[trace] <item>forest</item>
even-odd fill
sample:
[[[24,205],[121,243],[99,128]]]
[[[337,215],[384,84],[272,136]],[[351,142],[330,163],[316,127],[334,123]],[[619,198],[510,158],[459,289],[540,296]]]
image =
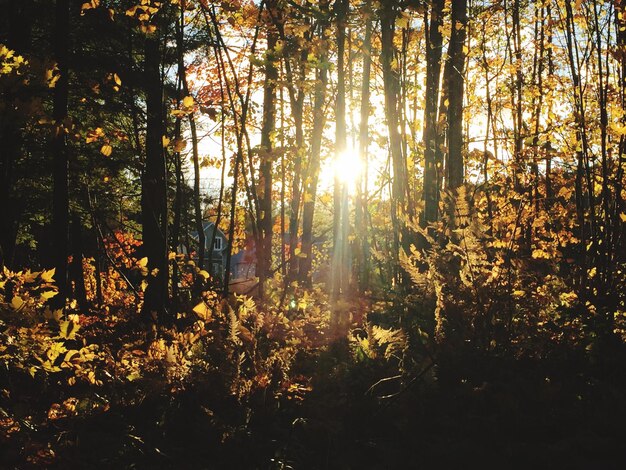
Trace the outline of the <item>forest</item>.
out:
[[[624,468],[626,409],[626,0],[0,0],[0,468],[402,469],[407,468]]]

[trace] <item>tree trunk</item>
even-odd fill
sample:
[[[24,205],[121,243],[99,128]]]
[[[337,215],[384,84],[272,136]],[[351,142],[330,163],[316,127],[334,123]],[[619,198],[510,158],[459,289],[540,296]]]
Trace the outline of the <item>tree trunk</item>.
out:
[[[57,0],[56,5],[54,52],[60,76],[55,86],[53,100],[54,134],[51,141],[51,148],[54,160],[53,167],[53,219],[52,223],[53,231],[53,257],[55,269],[55,279],[59,292],[53,299],[52,303],[57,308],[63,308],[68,294],[67,286],[69,243],[69,195],[68,180],[69,164],[67,140],[68,98],[69,86],[68,71],[70,13],[70,0]]]
[[[272,252],[273,218],[272,190],[273,182],[273,163],[275,157],[273,153],[273,142],[276,125],[276,89],[278,78],[278,69],[276,65],[276,57],[277,33],[268,21],[267,44],[267,50],[265,64],[265,71],[263,117],[261,133],[260,174],[260,188],[262,192],[259,198],[260,219],[259,224],[260,231],[259,238],[261,243],[257,253],[259,285],[259,297],[264,297],[266,280],[271,276]],[[267,5],[268,11],[275,7],[270,0]]]
[[[307,286],[311,286],[311,273],[313,237],[313,221],[320,165],[321,147],[325,120],[324,109],[328,79],[327,69],[323,64],[327,61],[327,53],[322,49],[320,53],[319,61],[322,65],[317,71],[314,96],[313,119],[313,127],[311,137],[311,147],[309,165],[309,169],[304,187],[303,197],[304,199],[302,221],[302,243],[299,267],[299,278]],[[322,41],[326,40],[325,30],[327,25],[326,18],[319,25]],[[324,14],[328,14],[328,2],[324,2],[320,7]],[[343,63],[340,57],[337,63]],[[345,114],[344,116],[344,131],[345,129]],[[341,104],[337,104],[338,111]]]
[[[72,255],[72,263],[70,267],[74,288],[73,297],[77,302],[79,307],[83,313],[87,312],[89,308],[86,295],[85,278],[83,268],[83,254],[82,231],[80,216],[76,213],[72,213],[71,227]]]
[[[146,163],[142,178],[142,227],[144,256],[148,256],[148,284],[145,292],[142,313],[144,320],[169,323],[173,318],[166,317],[168,302],[168,271],[166,170],[162,138],[164,131],[162,84],[160,69],[160,43],[158,30],[146,38],[145,43],[144,76],[147,108],[146,129]]]
[[[2,143],[0,147],[0,270],[5,264],[12,267],[19,218],[22,211],[21,197],[13,192],[15,166],[22,151],[22,133],[21,129],[23,118],[19,108],[20,94],[5,90],[4,101],[12,105],[4,107],[4,115],[0,117],[0,139]],[[8,32],[6,46],[20,55],[27,53],[30,49],[31,27],[30,17],[32,4],[31,0],[18,1],[10,1],[8,7],[9,24],[10,28]]]
[[[401,240],[405,243],[409,240],[404,236],[406,231],[401,220],[405,214],[406,206],[406,168],[402,148],[401,135],[399,129],[398,97],[400,85],[398,68],[395,53],[394,40],[396,12],[396,2],[390,1],[381,4],[380,14],[381,26],[381,59],[384,87],[385,114],[388,133],[390,154],[393,172],[392,183],[391,214],[394,241],[393,248],[393,265],[397,267]],[[393,277],[399,280],[399,271],[394,273]]]
[[[451,19],[452,25],[447,64],[445,68],[447,75],[449,104],[447,113],[448,131],[447,137],[448,149],[448,156],[446,168],[447,184],[448,189],[455,189],[462,185],[464,174],[463,143],[463,115],[464,81],[465,60],[466,54],[464,50],[467,24],[467,0],[461,0],[452,2]]]
[[[359,255],[357,259],[357,270],[360,290],[364,291],[369,288],[370,262],[370,253],[368,233],[368,207],[367,203],[368,191],[368,166],[370,90],[371,65],[372,61],[371,54],[372,49],[371,45],[372,31],[373,27],[371,17],[371,0],[367,0],[364,10],[366,25],[363,47],[363,69],[361,93],[359,137],[359,154],[362,165],[362,170],[358,178],[355,213],[355,226],[357,237],[359,241]]]
[[[443,162],[437,160],[438,132],[438,119],[437,108],[439,93],[443,36],[441,30],[445,0],[434,0],[431,5],[430,18],[428,25],[428,40],[426,48],[426,82],[423,137],[424,147],[424,177],[423,186],[424,216],[423,220],[424,224],[432,223],[438,219],[439,195],[440,190],[438,174],[441,170]]]
[[[206,251],[206,237],[204,231],[200,192],[200,172],[197,129],[194,114],[190,111],[188,118],[190,128],[192,149],[192,156],[194,172],[194,184],[193,188],[194,198],[193,205],[194,209],[195,227],[198,234],[198,268],[203,270]],[[183,97],[189,96],[189,89],[184,61],[184,12],[181,10],[179,22],[177,24],[177,35],[176,35],[178,59],[178,76],[182,86]]]

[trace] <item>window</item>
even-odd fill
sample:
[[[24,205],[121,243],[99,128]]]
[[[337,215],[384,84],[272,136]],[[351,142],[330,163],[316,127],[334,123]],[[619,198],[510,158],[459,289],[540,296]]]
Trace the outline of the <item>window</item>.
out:
[[[215,250],[221,250],[222,248],[222,240],[220,237],[216,237],[214,241],[213,248]]]

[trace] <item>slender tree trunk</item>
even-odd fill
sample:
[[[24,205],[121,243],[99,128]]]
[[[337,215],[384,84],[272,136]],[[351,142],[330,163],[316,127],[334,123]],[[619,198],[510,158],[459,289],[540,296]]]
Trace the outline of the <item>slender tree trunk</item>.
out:
[[[437,134],[437,106],[439,95],[443,36],[441,30],[445,0],[433,0],[430,9],[430,20],[428,24],[428,39],[426,49],[426,82],[423,137],[424,145],[424,179],[423,183],[424,219],[425,224],[432,223],[438,219],[439,195],[440,189],[437,174],[441,169],[443,162],[437,160],[437,147],[438,143]]]
[[[619,139],[617,165],[614,187],[614,191],[613,224],[615,228],[614,239],[615,244],[623,244],[625,235],[624,226],[620,218],[621,214],[626,212],[622,195],[623,187],[623,180],[626,163],[626,135],[622,134]],[[622,51],[626,51],[626,0],[618,0],[615,9],[615,18],[617,33],[617,42],[618,50]],[[619,99],[622,109],[626,109],[626,53],[622,52],[619,63],[618,74],[618,85]],[[626,125],[626,114],[621,119],[621,125]]]
[[[334,185],[333,241],[333,251],[331,263],[331,296],[336,297],[345,293],[348,286],[348,255],[347,231],[349,223],[347,219],[347,189],[344,181],[336,173]],[[337,91],[335,107],[336,132],[335,141],[335,160],[340,161],[347,149],[346,98],[345,51],[345,42],[346,38],[345,27],[348,5],[347,0],[338,0],[335,4],[337,52]]]
[[[576,152],[577,162],[575,184],[575,191],[577,214],[577,222],[579,229],[579,238],[583,247],[587,246],[588,241],[594,242],[595,238],[595,212],[593,190],[589,166],[587,132],[583,91],[579,73],[580,69],[580,61],[578,45],[575,35],[576,28],[572,6],[569,2],[565,2],[566,15],[565,20],[565,32],[568,60],[572,80],[573,98],[577,127],[576,134],[577,148]],[[588,260],[587,249],[582,256],[580,279],[581,292],[586,292],[588,280],[587,272]],[[585,214],[586,206],[589,210],[589,228],[587,224]],[[584,183],[586,179],[587,193],[585,199]],[[588,254],[593,258],[593,253]]]
[[[89,310],[89,305],[87,301],[85,283],[85,279],[83,267],[83,254],[82,231],[80,216],[76,213],[72,213],[71,223],[72,261],[70,268],[74,287],[73,296],[82,312],[85,313]]]
[[[260,298],[264,296],[266,279],[271,278],[273,222],[273,165],[275,157],[273,140],[276,127],[276,89],[278,78],[278,69],[276,65],[276,47],[278,39],[277,33],[268,20],[267,43],[267,50],[265,64],[264,103],[263,104],[263,119],[261,132],[260,177],[260,188],[262,192],[259,198],[260,220],[260,237],[261,244],[257,252],[258,263],[259,291]],[[273,1],[269,1],[267,5],[268,11],[274,8]]]
[[[299,267],[299,278],[306,285],[311,286],[311,272],[313,237],[313,221],[320,165],[322,139],[325,121],[324,109],[328,79],[327,68],[323,65],[316,71],[316,79],[313,110],[313,127],[311,137],[311,149],[307,179],[304,186],[304,198],[302,222],[302,244]],[[327,40],[325,33],[327,23],[324,19],[319,26],[321,37],[323,41]],[[320,53],[319,61],[322,65],[327,59],[327,53],[322,49]],[[328,1],[319,7],[327,15]],[[338,58],[338,63],[343,64],[343,60]],[[345,112],[345,90],[344,92],[344,114]],[[341,107],[338,103],[337,107],[338,111]],[[345,113],[344,115],[344,131],[345,129]]]
[[[200,172],[198,142],[197,128],[194,113],[190,111],[188,118],[190,128],[193,166],[194,172],[194,184],[193,188],[194,198],[193,205],[194,209],[195,227],[198,234],[198,265],[199,269],[203,269],[206,255],[206,236],[204,232],[201,196],[200,195]],[[190,95],[184,60],[184,11],[181,9],[179,21],[177,23],[177,35],[176,35],[178,59],[178,75],[181,82],[183,95],[186,97]]]
[[[172,234],[171,236],[170,249],[173,253],[177,253],[180,242],[180,235],[183,204],[183,186],[182,161],[180,152],[175,151],[174,156],[175,176],[176,180],[175,185],[175,196],[174,200]],[[179,274],[178,263],[174,261],[172,272],[172,297],[177,304],[179,300],[179,290],[178,286],[180,277]],[[177,118],[175,123],[174,138],[181,139],[181,119]],[[180,91],[180,79],[179,81],[179,93]]]
[[[400,87],[398,66],[395,57],[394,39],[396,12],[397,5],[395,1],[381,3],[380,15],[381,25],[381,61],[383,74],[384,88],[385,114],[388,133],[390,155],[393,172],[392,182],[391,214],[393,235],[394,239],[393,246],[393,267],[397,266],[401,239],[405,244],[408,240],[406,236],[404,226],[401,220],[405,216],[406,204],[406,185],[405,164],[402,149],[401,134],[399,128],[398,97]],[[399,281],[399,270],[393,273],[394,280]]]
[[[357,189],[355,213],[355,227],[360,249],[360,255],[357,259],[357,270],[359,278],[359,286],[362,291],[369,289],[370,261],[370,253],[368,231],[368,207],[367,203],[368,193],[368,165],[370,94],[371,65],[372,61],[371,54],[372,50],[371,43],[373,26],[371,17],[372,13],[371,6],[371,0],[367,0],[364,9],[366,25],[363,47],[363,69],[361,93],[359,137],[359,154],[362,166],[357,185]]]
[[[54,183],[53,196],[53,255],[55,270],[55,278],[59,291],[58,295],[53,298],[53,304],[58,308],[63,308],[68,294],[68,275],[69,233],[69,194],[68,181],[69,163],[67,139],[68,99],[69,88],[68,71],[70,14],[70,0],[57,0],[56,5],[54,53],[59,71],[60,77],[55,86],[53,100],[54,134],[51,141],[51,148],[54,160],[53,167],[53,179]]]

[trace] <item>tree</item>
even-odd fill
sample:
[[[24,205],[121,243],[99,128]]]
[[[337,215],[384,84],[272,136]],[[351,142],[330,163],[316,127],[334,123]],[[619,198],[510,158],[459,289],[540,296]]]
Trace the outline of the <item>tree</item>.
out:
[[[162,81],[160,68],[161,62],[161,29],[156,29],[155,33],[148,33],[145,38],[144,54],[145,52],[144,65],[146,101],[146,148],[145,169],[142,176],[142,219],[143,253],[148,259],[149,278],[145,293],[142,314],[145,320],[168,322],[173,319],[166,316],[169,295],[168,288],[168,253],[167,234],[168,222],[166,184],[167,180],[163,142],[164,130]]]
[[[448,98],[449,104],[447,114],[447,145],[448,149],[446,169],[447,185],[448,189],[457,189],[464,181],[464,163],[463,154],[464,150],[463,133],[463,112],[464,90],[465,62],[466,55],[465,50],[465,43],[467,23],[467,0],[452,2],[451,17],[451,33],[447,59],[444,71],[445,79],[448,84]]]
[[[311,269],[313,253],[313,224],[320,165],[323,132],[326,119],[324,112],[326,101],[328,78],[327,62],[328,58],[327,50],[328,40],[326,31],[328,24],[329,2],[325,1],[320,5],[321,18],[317,25],[320,42],[317,50],[318,54],[314,91],[313,116],[309,163],[309,167],[304,185],[303,197],[302,234],[302,243],[299,272],[300,280],[306,285],[311,286]],[[337,113],[339,113],[341,105],[337,105]]]
[[[260,190],[261,194],[259,198],[260,220],[259,226],[260,230],[259,261],[258,271],[259,281],[259,291],[262,298],[264,292],[266,279],[271,277],[272,256],[273,216],[273,165],[275,158],[273,141],[275,137],[276,121],[276,91],[278,76],[276,49],[278,41],[278,32],[268,19],[267,24],[267,48],[265,65],[263,112],[261,133],[260,166]],[[272,15],[271,11],[276,9],[274,1],[269,1],[267,7],[268,15]]]
[[[55,14],[54,54],[59,72],[59,78],[54,88],[53,111],[54,124],[53,135],[51,139],[51,148],[54,161],[53,168],[53,179],[54,183],[53,196],[53,257],[55,269],[55,279],[59,288],[59,294],[54,297],[54,304],[58,307],[63,307],[67,296],[67,285],[69,245],[69,195],[68,180],[69,162],[67,136],[71,125],[68,118],[69,70],[68,65],[69,47],[70,13],[71,0],[57,0]]]
[[[438,119],[437,106],[439,94],[443,36],[441,31],[443,15],[444,0],[435,0],[431,3],[429,20],[427,24],[428,38],[426,45],[426,78],[423,137],[424,149],[424,177],[423,186],[424,214],[424,223],[430,223],[436,221],[438,217],[439,201],[439,183],[440,179],[438,175],[442,170],[443,162],[437,160],[438,133]]]

